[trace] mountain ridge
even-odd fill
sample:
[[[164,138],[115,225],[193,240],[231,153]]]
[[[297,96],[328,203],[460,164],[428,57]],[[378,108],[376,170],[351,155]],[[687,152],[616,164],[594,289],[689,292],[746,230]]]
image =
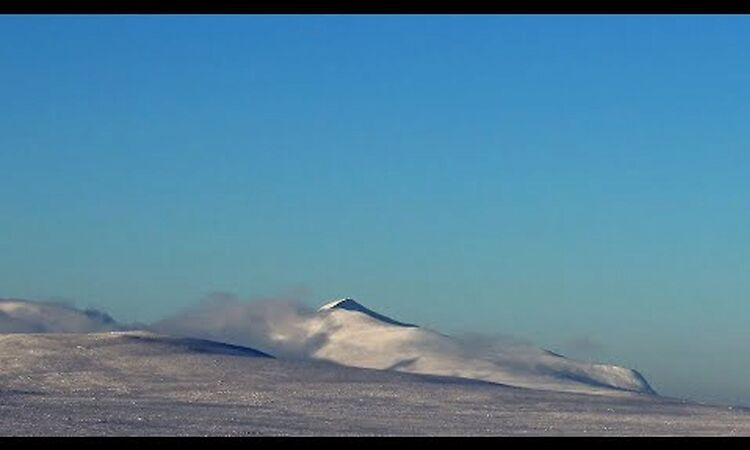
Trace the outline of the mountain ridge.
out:
[[[613,365],[577,361],[541,348],[514,345],[506,348],[478,350],[449,336],[411,324],[405,325],[401,322],[378,313],[349,297],[325,303],[318,310],[317,315],[309,319],[309,329],[324,342],[311,356],[349,366],[453,376],[500,383],[513,386],[578,392],[601,393],[627,392],[656,395],[655,391],[642,374],[632,369]]]
[[[148,326],[150,330],[184,339],[204,339],[249,348],[278,358],[320,360],[353,367],[463,378],[532,389],[605,394],[629,393],[656,394],[645,377],[637,371],[619,366],[578,361],[532,346],[498,341],[490,344],[451,337],[433,330],[398,321],[368,308],[352,298],[347,297],[329,302],[313,312],[283,304],[224,303],[173,319],[167,325]],[[69,306],[49,303],[0,300],[0,333],[88,333],[134,329],[134,325],[120,325],[104,313],[79,310]]]
[[[338,310],[355,311],[366,315],[380,321],[393,325],[405,327],[417,327],[417,325],[401,322],[376,312],[366,307],[352,298],[346,297],[325,304],[318,309],[319,313],[323,312],[324,313],[329,311]]]

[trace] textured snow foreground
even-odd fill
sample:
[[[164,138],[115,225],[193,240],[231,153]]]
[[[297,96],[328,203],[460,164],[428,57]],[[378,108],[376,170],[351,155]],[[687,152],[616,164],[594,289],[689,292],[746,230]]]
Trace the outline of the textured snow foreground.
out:
[[[143,332],[112,332],[84,334],[0,334],[0,435],[436,435],[632,435],[750,435],[750,411],[725,407],[710,407],[638,393],[623,392],[618,395],[595,395],[513,387],[473,380],[348,367],[320,361],[295,361],[275,359],[251,349],[196,339],[184,339]]]

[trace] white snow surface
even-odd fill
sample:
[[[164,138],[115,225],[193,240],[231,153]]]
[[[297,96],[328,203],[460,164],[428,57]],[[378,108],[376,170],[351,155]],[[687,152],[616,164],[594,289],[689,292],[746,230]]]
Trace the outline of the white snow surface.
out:
[[[355,368],[317,361],[293,361],[266,357],[253,350],[204,340],[179,338],[140,331],[135,332],[0,334],[0,436],[143,435],[301,435],[305,436],[364,435],[750,435],[750,411],[740,408],[708,406],[650,395],[628,393],[618,396],[592,395],[517,388],[465,379]]]

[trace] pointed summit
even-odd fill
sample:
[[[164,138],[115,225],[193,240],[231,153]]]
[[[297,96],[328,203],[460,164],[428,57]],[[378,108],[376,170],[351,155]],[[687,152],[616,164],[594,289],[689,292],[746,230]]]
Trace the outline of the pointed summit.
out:
[[[371,310],[362,305],[351,298],[344,298],[330,302],[320,307],[318,312],[323,312],[339,310],[343,310],[352,311],[365,314],[366,315],[377,320],[393,325],[408,327],[416,327],[415,325],[403,323],[395,320]]]
[[[364,307],[351,298],[342,298],[325,304],[319,308],[319,312],[320,311],[339,308],[344,309],[349,309],[364,308]]]

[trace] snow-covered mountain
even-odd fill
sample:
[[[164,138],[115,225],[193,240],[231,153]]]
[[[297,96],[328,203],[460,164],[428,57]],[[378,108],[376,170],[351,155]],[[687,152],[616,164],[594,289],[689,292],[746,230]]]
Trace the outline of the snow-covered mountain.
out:
[[[298,340],[302,329],[307,339],[315,339],[319,344],[312,348],[310,357],[349,366],[468,378],[520,387],[561,391],[611,394],[626,391],[650,394],[654,392],[647,382],[637,371],[617,366],[576,361],[544,350],[518,344],[496,345],[485,348],[476,348],[467,343],[425,328],[400,322],[370,310],[352,299],[346,298],[326,304],[314,314],[304,318],[292,328],[287,325],[286,329],[294,329],[293,336]],[[280,330],[272,330],[275,341],[281,343],[290,338]]]
[[[245,346],[282,358],[321,360],[354,367],[466,378],[519,387],[559,391],[610,394],[630,392],[654,393],[647,381],[636,371],[618,366],[575,361],[545,350],[515,343],[501,342],[490,345],[481,342],[462,340],[411,324],[401,322],[376,312],[348,297],[328,303],[315,312],[298,309],[287,304],[269,303],[261,305],[227,302],[218,304],[211,308],[191,312],[154,325],[151,329],[162,335],[201,338]],[[62,304],[0,299],[0,333],[86,333],[133,329],[116,323],[108,314],[94,310],[79,310]]]

